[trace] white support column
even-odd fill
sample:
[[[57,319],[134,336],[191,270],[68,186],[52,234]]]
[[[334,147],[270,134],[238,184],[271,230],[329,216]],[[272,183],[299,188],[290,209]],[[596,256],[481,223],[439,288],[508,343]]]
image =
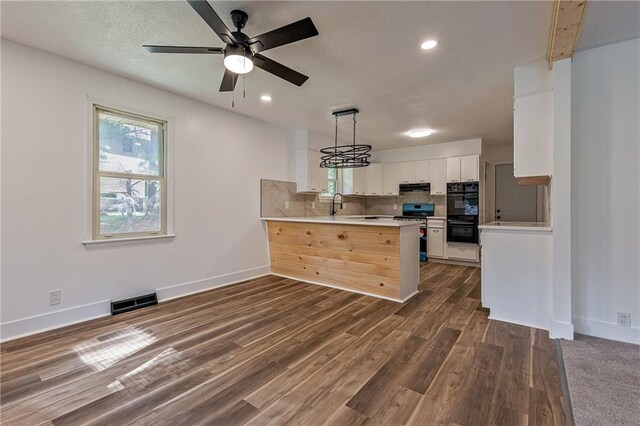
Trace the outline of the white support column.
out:
[[[551,218],[553,229],[553,259],[552,316],[550,336],[556,338],[573,339],[573,328],[571,312],[572,295],[571,291],[572,271],[571,243],[571,70],[571,58],[558,61],[553,64],[553,176],[551,182]]]

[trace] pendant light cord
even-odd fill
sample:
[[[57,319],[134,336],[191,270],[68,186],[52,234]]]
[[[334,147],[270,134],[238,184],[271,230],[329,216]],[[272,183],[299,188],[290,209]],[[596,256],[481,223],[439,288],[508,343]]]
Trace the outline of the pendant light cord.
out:
[[[338,150],[337,150],[338,132],[338,118],[339,117],[335,116],[335,130],[334,149],[334,153],[337,154]]]
[[[356,114],[354,111],[353,116],[353,160],[355,164],[356,154],[355,146],[356,142]]]

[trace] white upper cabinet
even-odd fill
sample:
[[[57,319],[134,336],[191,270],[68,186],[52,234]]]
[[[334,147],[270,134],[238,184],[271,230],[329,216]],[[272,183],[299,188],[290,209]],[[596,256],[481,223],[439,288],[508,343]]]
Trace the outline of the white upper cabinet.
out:
[[[329,169],[327,168],[320,168],[319,166],[319,162],[318,162],[316,167],[318,168],[318,189],[320,193],[327,193],[328,191],[328,173]]]
[[[430,160],[424,160],[420,161],[414,162],[414,171],[415,179],[416,183],[426,183],[430,182],[431,178],[430,173]]]
[[[342,177],[343,195],[366,195],[366,168],[348,168],[346,169],[342,169]]]
[[[515,98],[514,103],[514,177],[545,176],[552,176],[553,148],[553,91],[547,91],[526,96]]]
[[[366,186],[366,195],[383,195],[383,168],[382,164],[372,164],[365,168]]]
[[[479,181],[479,156],[476,155],[472,156],[465,156],[460,158],[460,180],[463,182],[474,182]]]
[[[297,192],[319,192],[319,184],[318,180],[319,174],[319,152],[307,149],[296,149],[296,174]]]
[[[358,168],[354,170],[354,193],[357,195],[366,195],[366,176],[365,172],[366,172],[365,168]]]
[[[437,159],[429,160],[430,178],[430,188],[431,186],[430,195],[446,195],[446,184],[447,178],[446,174],[447,170],[447,159],[441,158],[443,159]]]
[[[473,156],[453,157],[447,158],[446,163],[446,180],[451,183],[460,182],[464,182],[479,181],[479,155],[471,155]]]
[[[414,183],[416,182],[416,162],[404,162],[398,164],[399,172],[399,183],[403,184]]]
[[[383,195],[399,195],[399,187],[398,164],[396,163],[388,163],[383,165]]]
[[[553,168],[553,116],[554,112],[553,101],[553,71],[549,70],[547,62],[543,60],[535,63],[514,68],[514,174],[515,178],[526,177],[551,176]]]
[[[320,193],[328,191],[328,169],[319,167],[320,159],[320,153],[314,150],[301,148],[296,150],[296,174],[297,192],[302,193]]]
[[[452,157],[446,159],[446,181],[450,183],[460,182],[460,176],[461,166],[460,157]]]
[[[428,183],[430,180],[430,173],[429,160],[423,160],[419,161],[416,161],[397,163],[398,167],[399,183],[400,184]]]

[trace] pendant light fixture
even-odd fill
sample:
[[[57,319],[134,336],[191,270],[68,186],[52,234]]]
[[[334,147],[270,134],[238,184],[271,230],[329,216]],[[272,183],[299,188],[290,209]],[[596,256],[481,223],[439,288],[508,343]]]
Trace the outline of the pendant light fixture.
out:
[[[356,115],[360,111],[354,107],[349,109],[341,110],[332,112],[335,118],[335,137],[334,146],[321,149],[321,158],[320,167],[325,168],[353,168],[366,167],[370,165],[369,159],[371,155],[370,152],[372,148],[371,145],[360,144],[356,144],[355,134],[356,130]],[[338,116],[353,115],[353,141],[351,145],[338,145]]]

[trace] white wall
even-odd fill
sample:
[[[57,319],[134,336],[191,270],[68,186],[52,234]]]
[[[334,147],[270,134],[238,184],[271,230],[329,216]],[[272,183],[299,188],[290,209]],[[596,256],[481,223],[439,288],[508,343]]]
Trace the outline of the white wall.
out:
[[[571,148],[572,144],[571,133],[571,57],[555,62],[552,73],[553,89],[553,135],[552,152],[553,174],[551,185],[551,220],[553,228],[553,282],[551,299],[552,303],[552,319],[550,331],[550,337],[572,339],[574,334],[574,327],[572,323],[572,302],[571,233],[572,229],[571,220]]]
[[[640,86],[640,38],[577,53],[574,58],[572,69],[572,186],[573,320],[577,332],[618,340],[640,343]],[[616,326],[617,311],[630,312],[632,329]]]
[[[284,129],[201,103],[20,45],[2,40],[2,189],[2,259],[1,317],[3,339],[107,313],[109,299],[120,299],[160,289],[159,297],[167,298],[266,273],[268,265],[265,237],[259,217],[259,179],[292,180],[287,146],[290,137]],[[82,244],[84,214],[84,149],[87,143],[86,122],[87,95],[129,106],[134,110],[172,118],[174,155],[174,226],[177,237],[172,241],[86,248]],[[51,307],[47,304],[50,289],[62,290],[62,304]]]

